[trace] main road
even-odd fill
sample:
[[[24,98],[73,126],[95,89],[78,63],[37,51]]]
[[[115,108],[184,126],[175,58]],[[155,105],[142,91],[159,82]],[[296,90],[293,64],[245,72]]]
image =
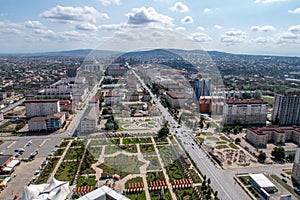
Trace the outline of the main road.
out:
[[[218,191],[218,198],[225,200],[236,200],[240,199],[247,200],[251,198],[237,185],[235,183],[233,176],[230,178],[224,174],[224,170],[218,169],[207,156],[207,154],[197,145],[192,145],[196,143],[191,130],[187,127],[183,126],[177,129],[175,136],[181,143],[183,147],[188,153],[198,169],[201,173],[206,175],[207,178],[210,178],[212,188],[216,191]],[[177,128],[178,124],[176,120],[172,117],[168,111],[160,102],[147,86],[144,82],[131,66],[127,64],[128,68],[132,70],[135,75],[144,88],[150,93],[150,95],[159,108],[165,118],[172,126]]]

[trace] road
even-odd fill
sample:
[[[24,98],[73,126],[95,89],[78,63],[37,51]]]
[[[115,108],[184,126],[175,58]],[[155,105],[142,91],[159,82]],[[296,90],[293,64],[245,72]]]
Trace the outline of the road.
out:
[[[7,112],[20,105],[25,101],[25,98],[22,99],[8,106],[1,110],[0,111],[1,112],[5,113],[6,112]]]
[[[169,123],[172,127],[176,127],[177,133],[175,134],[176,138],[180,141],[184,149],[187,151],[191,158],[196,164],[196,166],[201,173],[205,174],[208,179],[209,177],[211,181],[211,185],[213,189],[218,191],[218,198],[225,200],[235,200],[240,199],[247,200],[251,198],[238,186],[234,182],[233,177],[229,178],[224,175],[224,171],[217,168],[207,156],[207,155],[199,146],[195,145],[190,145],[195,143],[195,139],[193,135],[191,130],[187,127],[183,126],[178,129],[179,125],[175,119],[171,115],[168,111],[160,102],[147,86],[137,73],[127,64],[128,68],[131,69],[143,87],[147,90],[154,101],[158,106],[164,117]]]

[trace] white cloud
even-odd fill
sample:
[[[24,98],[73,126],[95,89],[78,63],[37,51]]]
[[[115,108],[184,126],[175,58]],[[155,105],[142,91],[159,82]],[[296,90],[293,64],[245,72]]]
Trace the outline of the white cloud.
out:
[[[205,29],[204,27],[200,26],[199,27],[198,25],[197,30],[202,31],[206,30]]]
[[[48,10],[40,14],[41,17],[47,19],[64,23],[69,22],[90,22],[94,23],[96,22],[98,18],[103,19],[107,19],[109,18],[107,14],[98,12],[95,8],[86,6],[82,7],[66,7],[58,5],[58,6],[51,8]]]
[[[255,0],[255,3],[264,3],[265,4],[277,2],[284,2],[289,0]]]
[[[117,5],[121,5],[121,3],[122,5],[121,0],[99,0],[103,6],[107,6],[113,4]]]
[[[212,11],[212,9],[206,8],[203,10],[205,13],[208,13]]]
[[[300,14],[300,8],[297,8],[293,10],[289,10],[288,13],[295,14]]]
[[[194,20],[193,19],[191,16],[185,16],[185,17],[181,19],[181,23],[184,24],[189,24],[193,23]]]
[[[297,35],[294,34],[290,32],[283,32],[282,34],[281,32],[280,39],[289,39],[287,40],[293,39],[297,39]]]
[[[233,45],[235,44],[244,42],[246,38],[246,33],[240,30],[236,30],[232,31],[228,31],[224,33],[226,34],[221,35],[221,37],[220,41],[223,43],[230,44],[228,45]]]
[[[82,23],[84,24],[79,24],[75,27],[79,30],[88,31],[96,31],[97,30],[97,26],[93,25],[95,24],[87,23]]]
[[[0,34],[9,34],[7,35],[14,34],[20,34],[24,32],[21,29],[21,28],[20,24],[15,23],[8,21],[0,21]]]
[[[176,30],[179,31],[185,31],[187,29],[184,27],[177,27]]]
[[[123,28],[127,27],[127,25],[122,23],[120,24],[105,24],[98,26],[98,29],[101,30],[111,31],[112,30],[121,30]]]
[[[204,33],[203,33],[199,32],[201,33],[196,33],[192,34],[192,38],[194,41],[201,42],[207,42],[212,40],[212,38],[208,35]]]
[[[40,21],[28,21],[24,23],[26,28],[33,29],[46,29],[46,25],[45,27]]]
[[[147,7],[142,7],[140,8],[134,8],[133,7],[132,12],[127,14],[128,20],[128,24],[133,24],[138,25],[152,23],[152,22],[159,23],[167,25],[173,25],[172,20],[173,22],[173,18],[170,17],[159,13],[153,8],[152,7],[146,8]]]
[[[275,41],[271,38],[267,37],[258,37],[252,40],[254,41],[254,42],[258,44],[264,44],[272,42],[273,42]]]
[[[222,29],[223,29],[223,27],[219,25],[214,25],[214,28],[219,30]]]
[[[263,26],[252,26],[250,29],[250,30],[255,31],[261,31],[265,32],[274,31],[275,29],[273,26],[269,25],[265,25]]]
[[[176,2],[173,7],[169,8],[173,11],[176,12],[184,13],[182,12],[188,12],[189,10],[188,6],[187,6],[181,2]]]
[[[288,31],[295,33],[300,33],[300,25],[297,25],[289,27]]]
[[[240,30],[236,30],[238,31],[227,31],[225,34],[228,36],[241,36],[246,34],[246,33]]]

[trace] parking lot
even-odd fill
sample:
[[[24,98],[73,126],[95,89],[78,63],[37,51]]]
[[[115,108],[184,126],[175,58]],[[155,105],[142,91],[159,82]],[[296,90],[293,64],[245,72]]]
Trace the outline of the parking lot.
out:
[[[14,139],[16,140],[4,141],[4,142],[0,147],[0,152],[5,155],[15,155],[19,154],[18,159],[25,159],[30,157],[31,153],[37,150],[38,150],[38,154],[37,157],[46,157],[55,147],[55,145],[59,145],[61,140],[61,138],[51,138],[39,139],[19,138]],[[16,150],[21,149],[19,148],[24,148],[24,152],[20,155]]]
[[[8,183],[6,188],[1,192],[0,196],[0,200],[13,199],[14,195],[18,194],[21,195],[24,189],[32,179],[35,175],[35,171],[40,168],[41,165],[46,158],[53,149],[55,149],[55,146],[60,144],[62,138],[57,138],[53,137],[49,138],[27,138],[17,137],[10,140],[6,140],[0,147],[0,152],[5,155],[15,155],[19,153],[14,151],[23,147],[24,151],[21,155],[19,155],[17,159],[25,159],[29,158],[32,152],[38,150],[38,154],[36,156],[34,160],[27,162],[23,162],[18,166],[16,168],[11,177],[12,177]],[[13,174],[17,175],[14,178]]]

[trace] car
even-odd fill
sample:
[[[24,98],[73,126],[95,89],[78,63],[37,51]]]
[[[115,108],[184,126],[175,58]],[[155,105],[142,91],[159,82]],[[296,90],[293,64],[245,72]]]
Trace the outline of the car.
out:
[[[282,182],[283,180],[286,184],[288,182],[286,178],[282,178]]]
[[[41,172],[39,171],[41,170],[37,169],[34,174],[35,175],[39,174]]]
[[[47,155],[49,156],[53,156],[54,154],[54,152],[51,152]]]
[[[287,176],[283,173],[281,173],[281,176],[285,177]]]
[[[21,155],[18,153],[13,156],[16,158],[17,158]]]

